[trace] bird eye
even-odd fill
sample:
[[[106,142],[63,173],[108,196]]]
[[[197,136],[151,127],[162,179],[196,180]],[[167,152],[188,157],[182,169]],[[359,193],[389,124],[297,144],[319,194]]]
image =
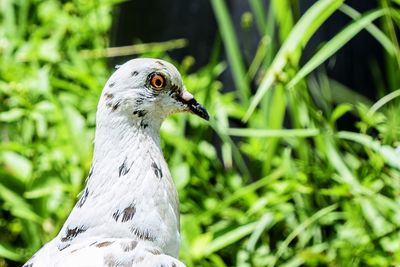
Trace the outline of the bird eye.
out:
[[[150,78],[150,83],[154,90],[160,90],[164,88],[166,83],[164,76],[160,74],[156,73],[154,73]]]

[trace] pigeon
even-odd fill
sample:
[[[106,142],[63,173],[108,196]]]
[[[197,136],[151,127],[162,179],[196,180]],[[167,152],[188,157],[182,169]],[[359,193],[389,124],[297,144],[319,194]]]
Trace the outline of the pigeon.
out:
[[[186,266],[178,259],[180,240],[179,203],[175,186],[160,146],[160,127],[166,116],[179,112],[191,112],[206,120],[210,118],[205,108],[196,101],[192,94],[187,91],[178,70],[171,64],[160,59],[138,58],[129,61],[122,65],[114,72],[106,83],[97,106],[93,160],[84,190],[59,233],[55,238],[43,246],[23,267],[98,267],[103,266],[134,267],[182,267]]]

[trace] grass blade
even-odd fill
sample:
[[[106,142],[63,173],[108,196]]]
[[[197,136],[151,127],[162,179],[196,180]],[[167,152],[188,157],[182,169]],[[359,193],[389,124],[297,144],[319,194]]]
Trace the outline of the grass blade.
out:
[[[99,48],[91,50],[81,50],[80,53],[81,56],[86,59],[99,58],[107,57],[107,58],[124,56],[128,56],[146,53],[156,51],[164,52],[165,51],[183,48],[187,46],[187,39],[174,39],[176,40],[171,40],[163,42],[157,42],[149,43],[137,44],[126,46],[117,47]]]
[[[302,67],[288,84],[286,88],[292,88],[300,81],[310,73],[341,48],[350,40],[363,29],[373,21],[378,18],[384,15],[385,11],[380,9],[368,14],[364,16],[358,20],[353,22],[334,37],[321,48],[306,64]]]
[[[325,216],[336,209],[338,208],[337,204],[333,204],[333,205],[328,206],[320,210],[314,214],[309,218],[305,220],[293,230],[280,246],[276,254],[276,256],[275,261],[270,264],[269,266],[275,266],[276,262],[283,254],[288,247],[292,240],[297,236],[308,227],[318,220],[324,216]]]
[[[229,15],[225,2],[220,0],[212,0],[211,2],[220,30],[225,47],[229,63],[232,69],[232,74],[234,81],[236,87],[239,93],[240,100],[242,101],[242,104],[247,104],[250,92],[249,84],[246,78],[246,73],[242,57],[239,46],[239,43],[236,37],[232,22]]]
[[[397,51],[395,46],[391,41],[378,27],[373,24],[369,24],[364,28],[383,46],[390,56],[396,56]],[[359,19],[362,15],[361,13],[349,6],[345,4],[343,4],[341,8],[339,10],[354,20]]]
[[[0,245],[0,257],[13,260],[15,261],[19,261],[23,259],[23,257],[22,255],[17,253],[1,244]]]
[[[350,140],[351,141],[356,142],[366,147],[368,147],[381,155],[384,160],[390,165],[400,170],[400,158],[399,154],[395,150],[395,148],[386,145],[382,145],[379,141],[375,140],[370,136],[358,133],[351,132],[345,131],[337,132],[337,136],[342,139]]]
[[[343,155],[339,151],[335,145],[330,135],[329,136],[325,135],[319,141],[319,149],[325,152],[327,158],[330,164],[335,168],[337,173],[341,176],[337,177],[338,181],[345,184],[349,186],[354,194],[361,193],[362,189],[360,184],[358,180],[353,174],[346,164],[343,159]]]
[[[247,249],[250,251],[254,251],[255,250],[257,241],[259,240],[262,234],[265,230],[267,228],[271,227],[274,223],[276,219],[272,213],[266,213],[259,221],[257,226],[253,232],[250,237],[247,245]]]
[[[250,0],[249,3],[251,9],[254,14],[257,27],[260,34],[261,35],[262,35],[266,34],[267,28],[267,24],[265,18],[267,16],[265,16],[263,4],[261,0]]]
[[[248,137],[258,138],[275,137],[312,137],[317,135],[320,133],[319,129],[261,129],[241,128],[230,128],[226,129],[226,133],[231,136]]]
[[[328,88],[331,92],[332,100],[336,103],[340,104],[341,103],[361,103],[367,106],[372,106],[373,102],[369,99],[361,94],[357,93],[356,91],[349,88],[343,84],[337,81],[332,79],[328,79],[329,84]]]
[[[257,227],[258,226],[258,222],[253,222],[248,224],[238,227],[231,231],[218,237],[209,244],[205,251],[205,255],[208,255],[220,250],[223,248],[228,246],[236,242],[246,236],[251,234]]]
[[[320,26],[321,24],[325,22],[328,17],[338,9],[343,2],[343,0],[322,0],[317,2],[310,8],[306,12],[293,28],[288,37],[278,52],[267,73],[263,79],[255,95],[252,100],[248,109],[242,121],[247,121],[250,117],[266,92],[275,83],[277,74],[281,73],[283,69],[288,62],[289,58],[293,59],[297,61],[295,53],[306,44],[311,37]]]
[[[372,116],[376,111],[382,107],[387,103],[395,98],[400,96],[400,89],[397,90],[392,92],[383,97],[379,100],[369,109],[368,114],[370,116]]]

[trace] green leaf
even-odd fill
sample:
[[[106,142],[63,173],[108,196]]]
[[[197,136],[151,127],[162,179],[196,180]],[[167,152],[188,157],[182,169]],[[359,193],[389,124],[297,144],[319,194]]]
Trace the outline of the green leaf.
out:
[[[396,56],[397,50],[396,46],[394,44],[378,27],[371,23],[370,25],[367,25],[365,29],[383,46],[388,53],[388,54],[392,56]],[[362,15],[358,11],[354,9],[350,6],[345,4],[343,4],[341,8],[339,10],[350,17],[354,20],[359,19]]]
[[[204,251],[205,255],[209,255],[226,247],[249,235],[250,234],[257,228],[258,224],[257,222],[253,222],[245,225],[234,228],[234,230],[228,232],[216,238],[211,242],[207,246]]]
[[[11,190],[0,184],[0,197],[5,203],[7,207],[11,212],[14,216],[24,219],[33,221],[39,223],[43,222],[42,218],[32,211],[31,207],[30,206],[26,201],[26,200],[16,193]]]
[[[382,145],[378,140],[375,140],[370,136],[363,134],[345,131],[341,131],[336,134],[338,138],[344,139],[356,142],[371,149],[380,154],[386,163],[400,170],[400,158],[399,153],[397,153],[395,148],[386,145]]]
[[[323,46],[296,74],[291,81],[287,84],[287,88],[292,88],[301,80],[305,77],[341,48],[363,29],[373,21],[378,18],[385,14],[385,10],[377,10],[373,12],[368,14],[353,22],[334,37]]]
[[[400,89],[399,89],[390,93],[383,97],[374,104],[368,111],[368,116],[371,116],[378,110],[386,104],[394,99],[398,97],[400,97]]]
[[[357,103],[361,103],[370,107],[373,103],[371,100],[364,96],[351,89],[340,83],[339,82],[332,79],[328,79],[329,84],[328,89],[330,89],[330,94],[332,98],[334,103],[353,103],[353,104]]]
[[[59,191],[66,191],[67,186],[62,184],[62,183],[54,179],[49,181],[49,182],[45,184],[41,184],[40,187],[36,188],[33,189],[24,193],[24,197],[28,199],[33,199],[45,197],[52,195],[56,192]]]
[[[257,241],[259,240],[262,234],[267,228],[272,226],[275,221],[273,213],[265,213],[260,219],[255,229],[251,235],[248,242],[247,249],[249,251],[253,251],[255,250]]]
[[[26,182],[31,178],[32,174],[32,164],[30,160],[20,154],[10,151],[5,151],[1,153],[1,157],[4,162],[5,166],[5,170],[9,173],[18,178],[23,182]]]
[[[249,83],[247,80],[244,65],[239,46],[238,40],[235,33],[232,22],[229,16],[228,10],[226,6],[225,1],[217,0],[210,0],[220,29],[221,36],[224,42],[229,63],[230,63],[232,71],[232,75],[236,88],[239,92],[239,96],[243,104],[247,104],[250,92]]]
[[[191,246],[191,255],[195,258],[199,259],[203,257],[206,253],[208,247],[212,240],[212,233],[203,233],[205,234],[198,235],[192,243]]]
[[[188,183],[189,183],[190,179],[190,169],[188,165],[189,164],[183,163],[176,165],[171,169],[172,175],[174,178],[175,183],[178,190],[185,188]]]
[[[14,108],[8,111],[2,112],[0,114],[0,121],[6,122],[10,122],[19,120],[20,119],[24,116],[25,112],[25,110],[18,108]]]
[[[345,163],[342,156],[339,151],[336,147],[333,140],[332,140],[331,136],[323,135],[323,140],[325,148],[325,152],[328,159],[330,163],[336,170],[340,175],[338,178],[339,181],[346,184],[351,187],[352,193],[356,194],[361,193],[361,186],[358,180],[353,174]]]
[[[2,244],[0,244],[0,257],[1,257],[15,261],[19,261],[23,260],[24,256],[20,254],[9,248],[8,248]]]
[[[323,23],[338,9],[343,2],[343,0],[321,0],[316,2],[313,6],[309,8],[306,12],[295,25],[279,51],[278,52],[268,71],[257,90],[256,94],[253,98],[247,111],[242,121],[247,121],[250,117],[266,92],[267,92],[276,81],[276,77],[281,73],[288,62],[289,58],[294,57],[294,60],[297,61],[296,51],[303,48],[311,37],[320,26]]]
[[[366,220],[372,228],[375,235],[378,236],[388,233],[389,231],[393,230],[393,225],[389,224],[385,219],[372,204],[371,201],[366,198],[362,198],[358,201],[362,209],[364,216]]]
[[[302,232],[306,230],[310,225],[314,223],[318,220],[332,212],[338,208],[337,204],[333,204],[333,205],[328,206],[316,212],[310,217],[302,221],[302,223],[297,226],[280,245],[278,251],[277,250],[275,261],[268,265],[269,266],[275,266],[276,261],[284,254],[285,250],[287,250],[289,245],[292,241],[295,238]]]
[[[250,6],[252,11],[254,14],[257,27],[260,34],[263,35],[266,33],[267,28],[267,24],[265,20],[266,17],[265,14],[263,6],[263,2],[260,0],[250,0],[249,3]]]
[[[224,130],[227,134],[231,136],[250,137],[256,138],[275,137],[311,137],[319,135],[320,132],[319,129],[262,129],[242,128],[229,128]]]
[[[332,113],[330,120],[331,123],[334,123],[341,117],[345,114],[353,109],[352,105],[348,104],[341,104],[337,106]]]

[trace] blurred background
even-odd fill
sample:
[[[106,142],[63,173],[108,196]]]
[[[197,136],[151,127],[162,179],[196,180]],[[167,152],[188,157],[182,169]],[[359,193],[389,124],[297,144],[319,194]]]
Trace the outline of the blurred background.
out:
[[[179,193],[181,205],[182,259],[188,266],[241,266],[400,266],[400,51],[399,46],[400,0],[353,1],[335,0],[191,0],[148,1],[94,0],[0,0],[0,266],[19,266],[46,242],[56,235],[79,196],[91,164],[96,105],[103,86],[115,66],[135,57],[158,57],[173,62],[182,73],[186,86],[208,110],[212,117],[209,124],[193,116],[180,114],[168,119],[162,127],[162,145]]]

